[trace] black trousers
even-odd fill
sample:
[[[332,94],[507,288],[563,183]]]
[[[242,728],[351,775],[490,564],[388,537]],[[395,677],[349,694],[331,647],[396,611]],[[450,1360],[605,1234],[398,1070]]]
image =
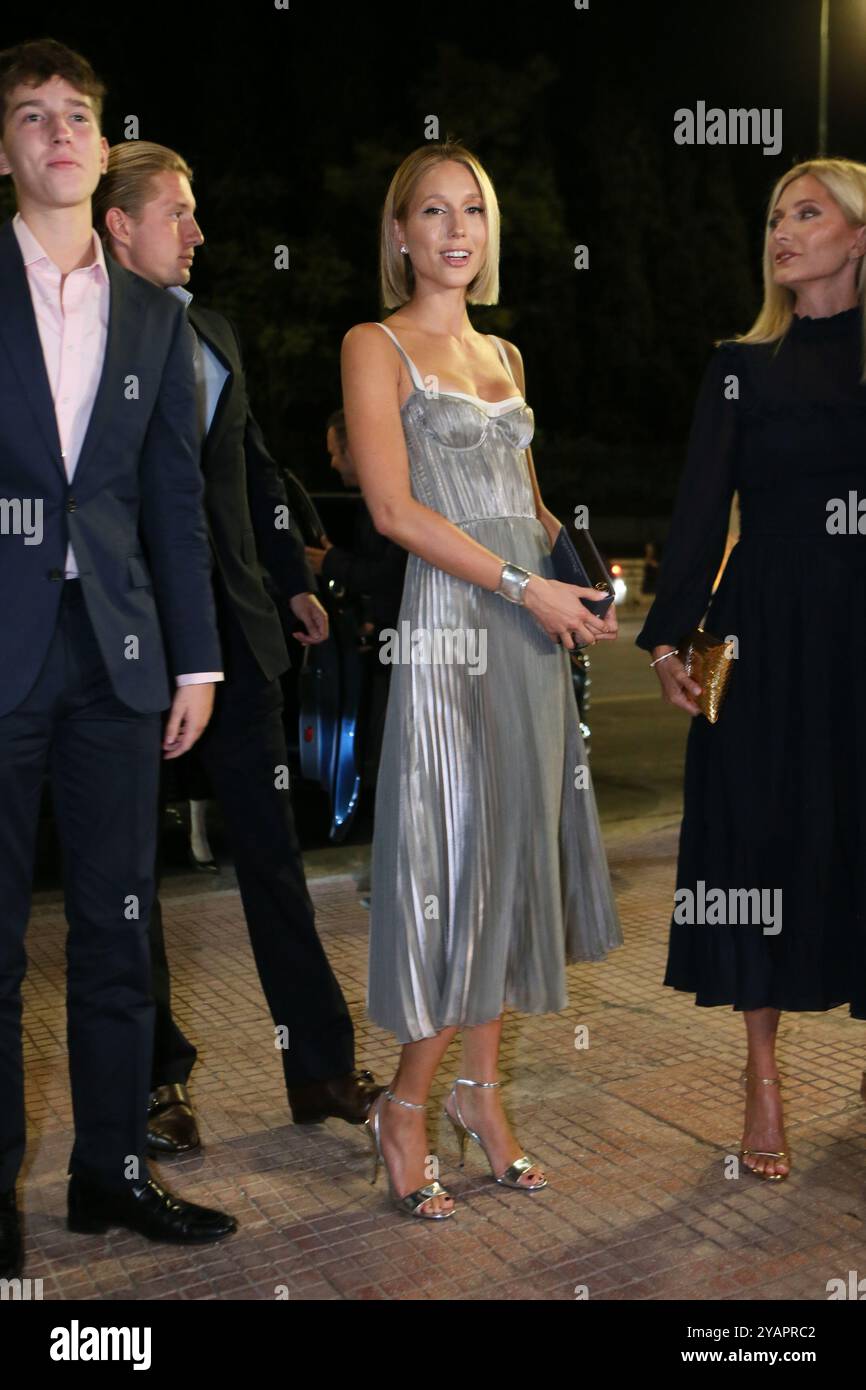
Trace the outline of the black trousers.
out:
[[[161,716],[137,714],[114,696],[77,581],[66,581],[56,630],[39,677],[24,703],[0,719],[0,1192],[14,1187],[26,1147],[20,988],[26,971],[25,932],[30,911],[39,807],[46,772],[50,778],[55,819],[63,855],[63,878],[67,921],[67,1030],[75,1135],[69,1169],[120,1191],[126,1182],[146,1174],[144,1151],[154,1021],[147,928],[154,891],[155,830],[159,779]]]
[[[315,929],[314,908],[306,885],[289,792],[277,769],[286,768],[288,759],[282,716],[282,691],[278,680],[266,681],[240,629],[217,592],[226,681],[217,686],[214,713],[196,748],[220,806],[230,843],[256,965],[274,1024],[288,1028],[288,1048],[279,1048],[287,1086],[337,1077],[354,1069],[354,1032],[348,1008]],[[172,1018],[161,908],[157,899],[149,919],[156,1014],[152,1087],[187,1081],[197,1053]],[[263,1060],[274,1053],[274,1038],[263,1038]]]

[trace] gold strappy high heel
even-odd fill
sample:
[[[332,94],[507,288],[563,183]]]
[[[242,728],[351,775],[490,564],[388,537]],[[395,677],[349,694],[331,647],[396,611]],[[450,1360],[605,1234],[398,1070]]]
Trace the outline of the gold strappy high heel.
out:
[[[789,1154],[784,1151],[758,1151],[750,1149],[740,1149],[740,1156],[742,1161],[746,1156],[761,1157],[768,1157],[789,1161]],[[786,1172],[769,1174],[745,1164],[742,1165],[757,1178],[767,1181],[782,1181],[790,1175],[790,1169]],[[753,1077],[765,1085],[780,1085],[780,1078],[769,1078]],[[742,1072],[740,1079],[746,1089],[750,1074],[747,1069]]]
[[[391,1196],[396,1206],[405,1213],[429,1220],[443,1220],[452,1217],[456,1208],[452,1206],[451,1210],[423,1211],[424,1204],[434,1197],[451,1197],[450,1193],[437,1180],[401,1197],[396,1193],[382,1152],[380,1131],[379,1108],[374,1100],[375,1109],[365,1122],[365,1126],[370,1136],[374,1151],[374,1164],[371,1185],[375,1184],[380,1164],[385,1167]],[[424,1110],[426,1106],[397,1098],[391,1090],[385,1089],[383,1095],[389,1101],[413,1110]]]
[[[499,1087],[502,1082],[482,1082],[459,1077],[452,1085],[450,1096],[453,1100],[457,1118],[451,1115],[446,1105],[444,1112],[454,1129],[458,1141],[460,1167],[464,1166],[466,1141],[469,1136],[478,1143],[490,1162],[489,1156],[481,1137],[464,1122],[460,1109],[456,1087],[462,1085],[490,1089]],[[544,1178],[539,1183],[525,1184],[519,1181],[522,1175],[539,1166],[524,1154],[507,1167],[501,1175],[496,1176],[491,1169],[491,1174],[497,1183],[506,1187],[531,1192],[540,1190],[548,1186],[548,1179]]]

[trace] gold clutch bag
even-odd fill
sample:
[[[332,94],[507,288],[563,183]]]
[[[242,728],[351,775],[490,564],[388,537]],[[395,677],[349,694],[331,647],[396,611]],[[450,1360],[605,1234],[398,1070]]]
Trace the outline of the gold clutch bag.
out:
[[[678,647],[677,654],[690,678],[701,686],[701,694],[696,697],[696,702],[710,723],[717,722],[723,700],[730,678],[733,662],[727,651],[727,643],[699,627]]]

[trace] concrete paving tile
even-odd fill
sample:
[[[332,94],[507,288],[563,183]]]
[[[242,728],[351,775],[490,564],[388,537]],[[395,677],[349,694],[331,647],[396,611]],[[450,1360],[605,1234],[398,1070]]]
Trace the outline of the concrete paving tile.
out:
[[[64,1173],[72,1139],[65,1045],[64,920],[57,904],[35,904],[28,940],[30,967],[25,990],[28,1154],[18,1193],[24,1208],[28,1277],[42,1279],[45,1299],[274,1300],[282,1288],[291,1301],[573,1301],[581,1285],[598,1300],[825,1299],[828,1281],[866,1267],[862,1241],[866,1209],[866,1109],[858,1095],[866,1041],[845,1012],[783,1017],[779,1044],[793,1176],[783,1185],[725,1176],[727,1155],[737,1155],[742,1114],[743,1021],[730,1010],[696,1010],[690,998],[660,986],[673,883],[674,829],[613,844],[610,855],[627,945],[602,965],[569,968],[569,1007],[556,1016],[505,1017],[501,1069],[504,1099],[521,1143],[548,1166],[552,1187],[531,1197],[495,1186],[475,1145],[461,1170],[441,1110],[450,1077],[460,1074],[459,1042],[449,1046],[431,1096],[428,1137],[458,1205],[453,1222],[433,1223],[402,1216],[390,1203],[384,1181],[371,1188],[367,1136],[336,1121],[303,1128],[291,1124],[270,1019],[258,981],[238,897],[234,892],[168,894],[163,905],[177,1019],[201,1052],[191,1085],[204,1139],[203,1152],[160,1165],[159,1178],[186,1198],[233,1211],[241,1224],[237,1235],[214,1247],[161,1247],[119,1230],[104,1237],[79,1237],[66,1230]],[[346,878],[312,882],[318,927],[355,1019],[358,1062],[389,1080],[398,1055],[392,1039],[365,1017],[367,918]],[[588,1028],[589,1048],[574,1050],[576,1025]]]

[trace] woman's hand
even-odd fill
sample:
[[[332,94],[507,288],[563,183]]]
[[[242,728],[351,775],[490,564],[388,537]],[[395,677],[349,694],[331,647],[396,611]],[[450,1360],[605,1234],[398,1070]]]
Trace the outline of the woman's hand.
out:
[[[603,619],[599,620],[602,625],[594,640],[606,640],[615,639],[618,634],[618,625],[615,604],[611,603]],[[559,536],[563,524],[546,507],[542,507],[538,514],[538,518],[544,526],[548,536],[552,550]],[[567,587],[580,596],[598,599],[599,593],[595,590],[576,589],[575,586],[569,585]],[[586,612],[581,604],[581,613]]]
[[[673,705],[684,710],[692,715],[696,715],[702,712],[689,696],[701,694],[701,687],[689,677],[679,657],[674,655],[660,662],[653,668],[661,684],[662,698]],[[676,648],[669,645],[659,645],[653,649],[652,655],[654,659],[668,652],[675,652]]]
[[[554,641],[561,641],[565,649],[572,650],[576,646],[572,634],[576,635],[580,644],[591,645],[598,641],[615,639],[617,635],[617,621],[612,604],[604,617],[599,617],[585,607],[581,600],[598,600],[599,590],[564,583],[533,574],[524,589],[524,605],[540,625]]]
[[[616,611],[616,607],[615,603],[611,603],[603,619],[604,625],[604,636],[607,638],[616,638],[618,635],[618,621]]]

